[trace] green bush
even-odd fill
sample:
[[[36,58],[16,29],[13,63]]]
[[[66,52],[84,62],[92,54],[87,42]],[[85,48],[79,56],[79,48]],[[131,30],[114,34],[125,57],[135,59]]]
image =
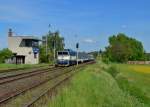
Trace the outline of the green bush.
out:
[[[0,63],[4,63],[6,59],[7,59],[13,56],[13,54],[9,49],[5,48],[2,50],[0,50]]]
[[[117,67],[113,65],[109,67],[108,70],[105,70],[110,74],[114,77],[114,78],[118,75],[119,71]]]

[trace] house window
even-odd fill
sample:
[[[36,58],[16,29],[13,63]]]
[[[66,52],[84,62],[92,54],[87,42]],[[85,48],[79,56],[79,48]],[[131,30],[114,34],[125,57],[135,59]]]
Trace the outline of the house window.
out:
[[[20,44],[20,47],[38,47],[39,45],[39,44],[38,40],[27,39],[23,39]]]

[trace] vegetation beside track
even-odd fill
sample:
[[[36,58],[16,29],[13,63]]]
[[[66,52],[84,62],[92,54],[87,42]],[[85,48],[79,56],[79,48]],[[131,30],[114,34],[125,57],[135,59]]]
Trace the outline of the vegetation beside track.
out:
[[[90,65],[90,66],[83,70],[73,77],[70,85],[59,92],[59,94],[50,101],[49,102],[45,107],[149,107],[150,95],[149,93],[150,89],[149,82],[150,84],[150,74],[141,71],[141,72],[136,71],[135,68],[140,66],[139,65],[135,65],[131,66],[132,65],[114,64],[106,65],[100,62],[98,62],[98,63],[94,65]],[[144,67],[150,67],[148,66],[141,66]],[[140,69],[144,71],[146,70],[142,69]]]
[[[15,69],[26,68],[31,68],[39,66],[44,66],[45,65],[45,66],[49,64],[35,64],[36,65],[30,64],[17,64],[19,65],[13,64],[0,64],[0,72],[3,70]]]

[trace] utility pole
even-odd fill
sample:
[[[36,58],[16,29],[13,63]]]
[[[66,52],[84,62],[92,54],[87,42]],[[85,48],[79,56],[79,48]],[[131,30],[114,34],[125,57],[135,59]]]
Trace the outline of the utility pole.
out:
[[[49,31],[47,36],[46,34],[46,57],[48,54],[48,35],[50,35],[50,29],[51,25],[49,24],[48,28],[49,26]]]
[[[55,65],[55,61],[56,49],[56,37],[55,39],[56,33],[54,33],[53,36],[54,36],[53,45],[53,49],[54,57],[53,55],[54,61],[54,67]]]
[[[46,57],[48,53],[47,50],[48,46],[47,41],[47,34],[45,38],[46,40],[46,45],[45,43],[46,47]]]
[[[48,28],[49,26],[48,36],[52,35],[51,34],[51,29],[50,31],[51,25],[49,23],[49,25]],[[49,53],[50,52],[50,48],[47,48],[47,52]],[[50,62],[50,57],[48,57],[48,61]],[[47,43],[48,43],[48,42],[47,41]]]
[[[55,52],[56,50],[55,45],[55,41],[54,43],[54,51],[53,49],[54,53],[54,66],[55,64],[55,57],[56,53]]]

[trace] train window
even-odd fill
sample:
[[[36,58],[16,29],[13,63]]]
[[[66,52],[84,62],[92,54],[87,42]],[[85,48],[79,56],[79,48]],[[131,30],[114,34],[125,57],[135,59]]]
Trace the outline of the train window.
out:
[[[58,52],[58,55],[68,55],[68,52]]]
[[[58,55],[62,55],[62,52],[58,52]]]
[[[71,57],[72,56],[76,56],[76,52],[70,52]]]
[[[68,55],[68,52],[63,52],[63,55]]]

